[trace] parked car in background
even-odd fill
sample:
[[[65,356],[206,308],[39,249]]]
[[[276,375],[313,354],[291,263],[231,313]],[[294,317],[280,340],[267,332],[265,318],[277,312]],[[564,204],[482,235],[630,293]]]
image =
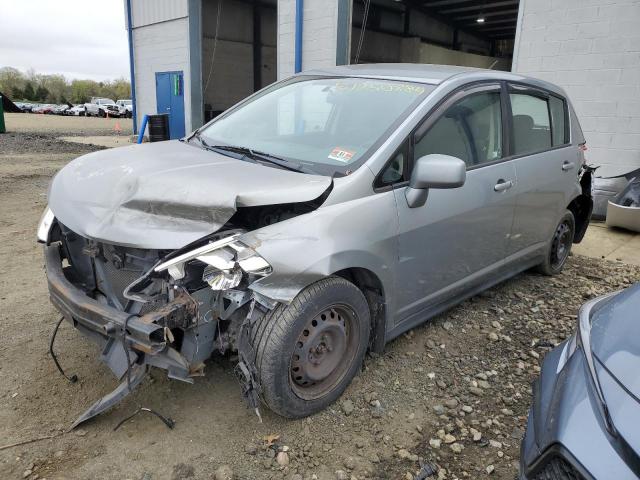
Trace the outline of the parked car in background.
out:
[[[56,106],[57,105],[49,104],[43,104],[39,105],[35,106],[37,107],[32,108],[31,113],[47,114],[51,114]]]
[[[84,104],[86,111],[87,116],[114,117],[120,117],[120,110],[113,100],[108,98],[99,98],[93,97],[89,103]]]
[[[127,118],[131,118],[132,116],[133,109],[132,100],[128,99],[119,99],[121,100],[117,100],[116,104],[118,105],[120,113],[121,116]]]
[[[71,108],[67,109],[64,113],[65,115],[80,116],[86,116],[86,108],[84,104],[79,104],[81,105],[76,105]]]
[[[640,429],[638,423],[640,416],[640,317],[640,282],[625,290],[591,300],[583,305],[579,311],[576,334],[546,355],[540,377],[535,383],[533,404],[529,413],[526,433],[522,444],[520,476],[522,480],[552,479],[565,480],[630,480],[640,478]]]
[[[57,115],[64,115],[65,111],[69,109],[69,105],[65,104],[59,104],[61,105],[56,105],[53,109],[51,113],[53,113]]]
[[[510,73],[449,66],[391,64],[346,66],[306,72],[274,84],[243,101],[184,139],[95,152],[68,163],[53,179],[37,239],[43,243],[51,300],[68,321],[103,344],[102,358],[117,376],[139,384],[149,365],[168,370],[170,377],[191,383],[213,353],[237,352],[237,370],[245,400],[256,409],[260,400],[284,417],[305,417],[334,403],[360,369],[366,350],[381,351],[386,342],[478,292],[533,266],[549,276],[561,272],[574,242],[582,240],[590,219],[592,171],[584,162],[584,136],[566,93],[556,85]],[[130,391],[125,381],[116,392],[97,401],[74,425],[104,411]]]

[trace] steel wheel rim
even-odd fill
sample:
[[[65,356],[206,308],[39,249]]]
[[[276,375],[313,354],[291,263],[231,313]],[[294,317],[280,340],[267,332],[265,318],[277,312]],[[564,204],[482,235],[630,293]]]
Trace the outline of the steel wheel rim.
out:
[[[552,244],[551,257],[551,264],[554,269],[560,268],[566,260],[569,254],[573,238],[573,231],[568,221],[563,221],[557,228],[555,232]]]
[[[357,351],[359,340],[358,318],[351,308],[343,304],[336,304],[325,308],[307,322],[295,343],[290,362],[290,381],[292,389],[297,396],[306,400],[314,400],[322,397],[331,391],[344,377],[352,363]]]

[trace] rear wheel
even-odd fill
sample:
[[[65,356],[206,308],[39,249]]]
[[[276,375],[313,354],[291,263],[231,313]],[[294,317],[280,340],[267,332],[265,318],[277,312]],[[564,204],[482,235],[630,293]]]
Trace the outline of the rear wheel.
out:
[[[555,275],[561,272],[565,264],[570,252],[572,246],[575,233],[575,218],[571,211],[567,210],[558,224],[555,230],[546,255],[545,261],[538,266],[538,270],[545,275]]]
[[[261,387],[261,398],[267,406],[280,415],[291,418],[305,417],[324,409],[339,397],[357,373],[362,363],[369,342],[370,320],[369,307],[363,294],[354,284],[340,277],[328,277],[309,286],[297,295],[291,304],[279,306],[254,324],[251,339],[256,354],[255,362]]]

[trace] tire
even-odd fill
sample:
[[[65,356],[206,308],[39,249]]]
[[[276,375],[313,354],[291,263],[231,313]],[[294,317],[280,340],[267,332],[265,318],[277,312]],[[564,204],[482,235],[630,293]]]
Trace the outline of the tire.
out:
[[[99,110],[99,116],[103,118],[106,118],[106,112],[103,110]]]
[[[575,219],[572,211],[566,210],[563,216],[554,230],[553,235],[548,247],[544,262],[537,266],[537,270],[544,275],[552,276],[561,273],[569,255],[575,234]]]
[[[300,292],[289,305],[280,305],[257,321],[252,328],[251,341],[255,354],[255,364],[261,389],[261,400],[275,413],[288,418],[301,418],[319,412],[338,399],[360,369],[368,346],[370,330],[370,316],[369,307],[363,293],[352,283],[340,277],[328,277],[310,285]]]

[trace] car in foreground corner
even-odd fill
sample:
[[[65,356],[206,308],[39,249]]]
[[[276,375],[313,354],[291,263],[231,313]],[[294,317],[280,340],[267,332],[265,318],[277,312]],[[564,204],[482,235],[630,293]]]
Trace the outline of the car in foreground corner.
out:
[[[640,478],[640,360],[640,282],[625,290],[593,299],[584,304],[579,311],[576,334],[546,355],[540,377],[534,384],[534,397],[521,450],[520,480],[630,480]]]
[[[360,369],[366,350],[380,351],[388,341],[463,300],[530,267],[549,275],[561,272],[573,243],[582,240],[591,214],[591,168],[585,164],[583,134],[566,94],[556,85],[508,73],[448,66],[392,64],[338,67],[295,75],[256,93],[181,140],[144,144],[87,154],[66,165],[53,179],[38,237],[43,244],[51,300],[70,323],[102,345],[102,358],[123,384],[80,417],[77,424],[107,409],[139,383],[151,365],[166,370],[171,378],[192,383],[212,354],[237,354],[236,372],[249,405],[257,410],[259,400],[284,417],[305,417],[334,403]]]

